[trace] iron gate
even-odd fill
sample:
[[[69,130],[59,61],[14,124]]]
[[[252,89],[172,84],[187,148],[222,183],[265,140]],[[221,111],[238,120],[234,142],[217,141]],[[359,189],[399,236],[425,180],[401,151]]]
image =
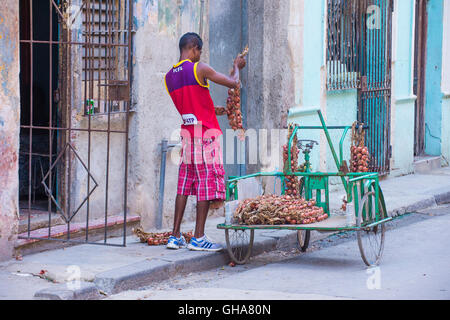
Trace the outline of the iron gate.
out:
[[[375,171],[383,174],[389,172],[391,152],[390,141],[390,111],[391,89],[391,72],[392,22],[393,0],[328,0],[327,45],[327,90],[358,89],[358,120],[368,126],[365,140],[371,156],[369,166],[371,171]]]
[[[20,171],[22,186],[26,185],[22,198],[21,219],[27,219],[28,226],[26,234],[19,235],[23,239],[50,240],[70,242],[126,246],[128,158],[128,142],[132,62],[132,0],[20,0],[21,105],[21,143],[20,150],[22,166]],[[43,211],[48,213],[47,233],[41,234],[31,231],[31,217]],[[108,226],[123,220],[123,244],[108,243]],[[104,239],[100,242],[89,240],[90,223],[96,222],[96,229],[103,228]],[[42,194],[45,208],[36,208],[36,194]],[[55,226],[52,221],[56,214],[63,219],[63,224]],[[71,239],[71,234],[86,231],[76,239]]]

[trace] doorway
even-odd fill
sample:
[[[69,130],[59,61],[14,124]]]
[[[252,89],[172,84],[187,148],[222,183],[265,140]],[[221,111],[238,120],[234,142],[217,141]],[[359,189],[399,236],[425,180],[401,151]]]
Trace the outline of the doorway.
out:
[[[26,210],[37,212],[55,212],[55,206],[49,200],[42,182],[56,156],[58,151],[56,131],[48,129],[58,125],[57,105],[53,98],[53,94],[57,88],[58,80],[58,45],[51,44],[50,40],[57,41],[58,33],[58,24],[49,21],[57,21],[56,13],[51,9],[49,1],[40,1],[20,0],[19,6],[20,18],[20,90],[21,112],[20,123],[21,127],[20,136],[19,169],[19,205],[21,214],[26,214]],[[57,178],[55,173],[49,177],[48,183],[52,186],[53,196],[57,198]]]
[[[415,40],[414,44],[415,48],[414,63],[414,73],[413,92],[416,97],[415,106],[415,123],[414,130],[415,134],[414,141],[414,157],[423,156],[425,153],[425,81],[427,37],[428,22],[427,11],[427,0],[416,0],[415,19]]]

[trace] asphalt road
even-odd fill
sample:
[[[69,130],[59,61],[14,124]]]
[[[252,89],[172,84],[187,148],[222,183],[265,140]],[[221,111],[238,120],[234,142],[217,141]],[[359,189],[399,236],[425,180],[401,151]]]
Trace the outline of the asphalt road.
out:
[[[304,254],[292,248],[288,251],[274,251],[251,258],[248,264],[234,267],[226,266],[211,271],[180,276],[139,290],[122,292],[106,299],[146,299],[150,300],[167,299],[261,300],[270,299],[277,300],[322,299],[450,299],[450,204],[407,215],[389,223],[385,238],[384,254],[378,268],[367,268],[360,256],[355,233],[336,235],[314,243]]]

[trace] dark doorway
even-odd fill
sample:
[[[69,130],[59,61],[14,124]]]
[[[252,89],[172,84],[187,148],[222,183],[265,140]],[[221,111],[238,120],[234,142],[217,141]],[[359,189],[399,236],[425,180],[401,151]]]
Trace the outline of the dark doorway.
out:
[[[416,96],[415,107],[415,131],[414,156],[420,156],[424,155],[425,145],[425,81],[426,59],[427,26],[427,0],[417,0],[416,3],[415,30],[415,45],[414,68],[414,76],[413,91]]]
[[[53,95],[57,87],[58,79],[58,45],[47,43],[51,40],[57,40],[58,34],[58,23],[51,24],[50,21],[57,21],[56,13],[51,10],[50,1],[40,1],[20,0],[19,8],[20,12],[20,73],[21,119],[19,170],[19,187],[20,209],[52,211],[56,210],[50,201],[41,182],[48,171],[52,160],[57,155],[57,138],[54,131],[46,129],[53,126],[57,126],[58,120],[57,110]],[[51,178],[51,185],[55,186],[57,182],[55,173]],[[53,196],[56,197],[56,188],[51,188],[54,192]],[[50,14],[54,16],[50,19]]]

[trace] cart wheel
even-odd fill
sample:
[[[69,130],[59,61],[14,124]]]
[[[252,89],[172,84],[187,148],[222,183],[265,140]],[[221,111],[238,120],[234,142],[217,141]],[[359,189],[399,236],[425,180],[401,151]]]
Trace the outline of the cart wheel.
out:
[[[225,239],[226,237],[227,250],[231,259],[237,264],[245,264],[248,260],[251,254],[254,238],[254,230],[230,229],[225,229]]]
[[[306,252],[307,249],[309,244],[310,238],[310,230],[298,230],[297,233],[297,243],[298,247],[301,251],[302,252]]]
[[[380,261],[382,254],[384,246],[385,231],[385,227],[384,223],[383,223],[376,226],[369,228],[362,229],[357,231],[358,244],[361,256],[365,264],[368,266],[378,265]],[[371,198],[374,200],[374,192],[372,191],[364,195],[361,202],[358,214],[357,221],[357,226],[360,227],[363,222],[362,219],[362,213],[364,207],[368,208],[369,204],[369,199]],[[384,211],[381,201],[379,198],[379,207],[382,219],[386,214]],[[374,201],[372,201],[371,200],[372,206],[371,210],[366,210],[373,214],[375,213]]]

